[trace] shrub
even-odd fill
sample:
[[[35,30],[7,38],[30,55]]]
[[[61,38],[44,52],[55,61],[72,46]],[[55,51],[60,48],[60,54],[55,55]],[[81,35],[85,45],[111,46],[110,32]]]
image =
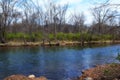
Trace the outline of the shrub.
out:
[[[103,34],[105,35],[101,35],[101,39],[104,40],[111,40],[112,38],[112,36],[108,34]]]
[[[20,40],[24,38],[25,35],[26,37],[26,34],[22,33],[7,33],[6,35],[6,39],[11,40]]]
[[[88,41],[92,41],[107,40],[112,40],[112,38],[113,36],[109,34],[98,35],[94,34],[90,34],[86,32],[82,33],[66,33],[60,32],[56,34],[56,38],[59,40],[67,40],[71,41],[69,40],[74,41],[82,41],[80,40]],[[20,33],[6,33],[6,39],[9,40],[24,40],[22,39],[29,41],[33,41],[42,40],[44,36],[45,37],[47,40],[47,38],[51,40],[54,40],[55,37],[53,33],[52,35],[52,33],[47,35],[48,36],[45,36],[41,33],[39,32],[34,32],[30,34],[22,33],[18,32]]]
[[[57,39],[60,40],[65,40],[65,34],[61,32],[59,33],[57,33]]]
[[[50,40],[54,40],[54,34],[49,34],[49,36],[48,36]]]
[[[6,34],[6,39],[9,40],[13,40],[15,37],[16,36],[12,33],[8,34]]]

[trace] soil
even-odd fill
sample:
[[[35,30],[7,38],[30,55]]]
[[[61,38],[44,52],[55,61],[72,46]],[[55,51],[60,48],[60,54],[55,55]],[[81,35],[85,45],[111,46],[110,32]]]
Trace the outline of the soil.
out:
[[[71,45],[69,46],[81,45],[82,46],[86,44],[120,44],[120,41],[115,41],[114,43],[111,41],[94,41],[88,42],[84,42],[84,44],[78,41],[60,41],[56,42],[52,41],[50,42],[52,43],[46,42],[44,44],[41,42],[21,42],[17,41],[19,42],[15,41],[9,41],[11,42],[4,43],[0,43],[0,47],[10,47],[23,46],[67,46]]]
[[[90,80],[86,78],[92,78],[92,80],[120,80],[120,64],[112,63],[114,64],[110,64],[98,66],[94,68],[93,68],[83,71],[83,72],[82,76],[77,80]]]
[[[9,76],[2,80],[47,80],[47,78],[43,76],[41,77],[36,78],[38,77],[36,77],[30,78],[23,75],[13,75]]]

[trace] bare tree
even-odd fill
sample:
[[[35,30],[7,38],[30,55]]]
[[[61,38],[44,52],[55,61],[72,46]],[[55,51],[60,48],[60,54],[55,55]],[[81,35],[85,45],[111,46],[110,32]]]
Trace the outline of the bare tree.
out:
[[[79,39],[81,43],[81,45],[84,45],[84,40],[85,26],[85,17],[83,13],[75,13],[71,16],[70,21],[73,25],[74,29],[73,33],[74,32],[79,33],[81,36]]]
[[[82,33],[84,30],[85,17],[83,13],[77,13],[79,14],[74,14],[72,15],[72,19],[74,26],[74,28],[75,26],[77,31],[76,32]]]
[[[67,10],[69,5],[67,4],[66,4],[62,6],[59,5],[58,8],[59,12],[58,17],[59,20],[57,24],[58,24],[58,30],[56,30],[60,32],[63,31],[64,26],[65,28],[66,20],[66,16]]]
[[[0,42],[4,43],[5,41],[6,26],[7,27],[9,27],[13,20],[14,11],[17,3],[18,6],[18,2],[21,0],[0,0],[0,25],[1,23],[0,28]]]
[[[14,12],[12,18],[13,18],[12,25],[10,26],[13,26],[8,29],[11,29],[11,32],[17,34],[15,33],[19,32],[18,23],[20,23],[20,18],[21,20],[22,16],[21,12],[15,11]]]
[[[27,1],[29,2],[26,1],[23,5],[24,13],[23,17],[22,22],[26,28],[27,31],[26,31],[30,36],[30,41],[34,41],[36,39],[33,38],[33,34],[32,34],[34,30],[35,32],[35,27],[36,27],[38,22],[37,21],[37,20],[39,16],[39,14],[37,13],[39,13],[36,6],[32,0]]]
[[[53,32],[54,34],[54,40],[57,41],[57,35],[56,37],[57,32],[61,30],[62,26],[60,25],[65,24],[65,17],[68,6],[67,4],[66,4],[62,6],[58,4],[54,3],[54,1],[49,1],[47,5],[46,7],[45,5],[45,9],[46,9],[44,13],[45,13],[46,17],[45,21],[49,27],[48,28],[49,32]]]
[[[113,37],[113,43],[115,39],[115,38],[118,33],[118,29],[119,29],[117,26],[118,21],[117,21],[120,15],[119,12],[120,8],[120,4],[116,3],[117,4],[113,4],[111,1],[113,0],[106,0],[105,2],[98,4],[97,3],[97,7],[96,5],[92,10],[92,13],[94,17],[94,22],[97,23],[93,26],[95,27],[92,27],[92,33],[94,29],[95,33],[97,31],[98,34],[104,34],[102,33],[107,34],[111,34]]]
[[[116,16],[115,15],[116,12],[111,10],[109,7],[96,7],[92,9],[92,13],[94,17],[95,21],[98,25],[98,33],[101,34],[102,33],[102,29],[103,25],[107,23],[107,21],[108,21]]]

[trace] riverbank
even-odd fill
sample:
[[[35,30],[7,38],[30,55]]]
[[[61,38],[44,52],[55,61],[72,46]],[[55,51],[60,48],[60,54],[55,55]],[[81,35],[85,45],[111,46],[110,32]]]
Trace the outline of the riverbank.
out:
[[[76,80],[120,80],[120,64],[112,63],[114,64],[109,64],[97,66],[94,68],[89,69],[82,72],[82,76],[81,76]]]
[[[2,80],[49,80],[47,78],[43,76],[39,77],[35,77],[35,75],[23,76],[25,75],[13,75],[9,76]]]
[[[108,40],[110,41],[96,41],[86,42],[82,43],[84,42],[74,41],[59,41],[55,42],[53,41],[49,42],[45,42],[43,45],[43,42],[22,42],[12,41],[5,43],[0,43],[0,47],[10,47],[23,46],[70,46],[81,45],[82,46],[88,44],[120,44],[120,41],[113,41],[115,42]]]

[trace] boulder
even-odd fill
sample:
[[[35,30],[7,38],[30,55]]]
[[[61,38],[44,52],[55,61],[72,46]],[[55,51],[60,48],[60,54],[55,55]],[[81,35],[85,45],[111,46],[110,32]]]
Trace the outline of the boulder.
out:
[[[35,75],[31,74],[33,75],[29,75],[28,78],[35,78]]]
[[[90,77],[88,77],[83,80],[94,80]]]

